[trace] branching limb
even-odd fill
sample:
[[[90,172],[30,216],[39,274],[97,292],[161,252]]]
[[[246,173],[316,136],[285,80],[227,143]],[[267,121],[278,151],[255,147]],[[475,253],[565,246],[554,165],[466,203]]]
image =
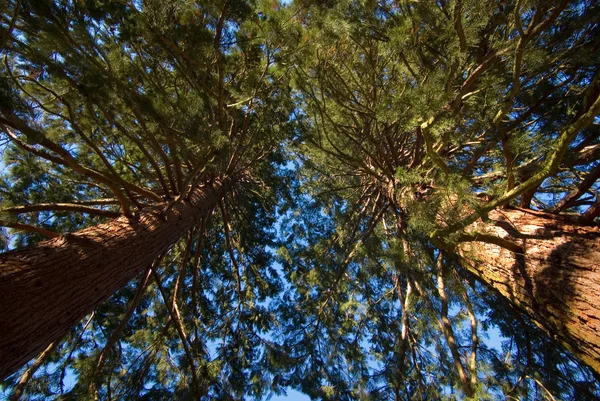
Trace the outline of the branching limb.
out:
[[[515,51],[513,63],[512,82],[509,90],[505,97],[502,105],[493,120],[494,125],[499,134],[506,163],[506,171],[508,180],[507,184],[509,192],[515,188],[515,178],[513,170],[513,166],[515,157],[510,147],[510,138],[504,120],[509,113],[513,106],[515,99],[521,90],[521,81],[523,58],[527,44],[532,41],[535,37],[557,18],[567,5],[568,0],[563,0],[562,2],[548,18],[538,24],[535,23],[541,16],[537,8],[533,19],[524,33],[521,25],[520,6],[520,0],[515,9],[515,23],[520,33]]]
[[[513,189],[508,191],[501,196],[479,208],[479,210],[473,213],[456,223],[445,229],[437,230],[430,234],[430,238],[437,238],[442,239],[449,234],[461,230],[474,222],[481,216],[521,195],[529,190],[537,187],[548,177],[556,172],[564,157],[572,141],[578,133],[591,124],[600,112],[600,95],[590,105],[588,109],[584,112],[573,122],[565,127],[562,131],[555,145],[555,150],[546,160],[540,169],[530,178]]]
[[[117,341],[132,315],[141,300],[149,281],[152,267],[148,267],[144,273],[142,274],[138,283],[136,293],[133,299],[131,300],[128,308],[116,329],[113,332],[107,341],[103,349],[98,356],[95,369],[94,377],[99,377],[99,372],[101,372],[105,362],[105,356],[110,351]],[[154,263],[154,266],[158,266],[165,255],[161,255]],[[91,392],[96,392],[93,388]]]
[[[100,109],[104,115],[109,121],[113,125],[124,135],[133,141],[137,146],[149,162],[153,168],[156,174],[156,176],[163,189],[165,196],[168,197],[170,196],[170,191],[167,185],[161,170],[158,164],[154,158],[150,153],[144,144],[136,134],[131,133],[126,129],[120,123],[113,119],[111,114],[107,111],[102,108]],[[168,166],[164,167],[168,170]]]
[[[113,211],[100,209],[74,203],[43,203],[39,204],[18,206],[14,206],[6,208],[0,210],[0,214],[2,212],[14,214],[19,214],[43,211],[70,211],[115,218],[121,215],[121,213]]]
[[[16,401],[20,399],[27,384],[31,378],[46,359],[54,350],[56,348],[60,341],[56,341],[52,343],[41,353],[39,355],[34,362],[24,373],[21,377],[18,383],[15,387],[10,397],[10,401]]]
[[[453,16],[454,22],[454,26],[459,38],[460,47],[460,51],[464,54],[467,50],[467,42],[462,23],[462,0],[456,0],[454,8]]]
[[[458,236],[457,242],[483,242],[496,245],[506,249],[516,254],[522,255],[524,251],[522,247],[514,243],[503,238],[488,234],[480,233],[465,233]]]
[[[210,217],[213,213],[212,209],[207,215],[203,217],[196,232],[197,232],[196,237],[198,238],[192,266],[192,287],[191,291],[192,293],[191,297],[192,307],[194,327],[197,339],[198,337],[198,329],[197,320],[194,318],[198,316],[198,274],[202,260],[202,252],[204,248],[204,235]]]
[[[450,170],[448,166],[440,155],[435,151],[433,144],[433,140],[430,134],[429,128],[434,121],[434,116],[422,124],[417,129],[418,134],[422,134],[425,141],[426,149],[428,155],[432,160],[445,174],[449,174]]]
[[[551,211],[553,213],[558,213],[573,206],[579,198],[587,192],[594,184],[600,177],[600,163],[594,168],[593,168],[581,183],[561,200]]]
[[[437,259],[437,285],[441,303],[441,319],[439,322],[439,326],[443,333],[452,356],[455,368],[457,372],[461,385],[461,386],[467,397],[471,397],[473,394],[473,390],[470,379],[462,362],[461,358],[455,338],[451,322],[448,316],[448,299],[445,291],[445,287],[443,271],[443,253],[441,250]]]
[[[161,145],[157,140],[155,136],[150,130],[145,121],[144,117],[137,108],[135,104],[128,104],[131,111],[139,123],[140,126],[145,134],[143,139],[147,139],[152,148],[159,156],[162,161],[165,170],[167,175],[173,194],[177,195],[177,183],[176,185],[174,174],[171,168],[172,164],[167,154]]]
[[[478,320],[475,314],[471,300],[471,299],[467,291],[467,285],[466,281],[463,282],[456,269],[453,269],[456,280],[460,283],[460,291],[466,306],[471,328],[471,354],[469,358],[469,373],[473,390],[477,384],[477,354],[479,343],[479,339],[477,331],[478,329]]]
[[[4,49],[5,47],[6,42],[9,40],[16,25],[16,22],[19,16],[19,11],[21,7],[21,0],[16,0],[14,9],[14,13],[12,18],[8,29],[5,35],[0,43],[0,49]]]
[[[235,256],[230,230],[230,221],[229,216],[227,212],[226,207],[223,201],[219,201],[219,206],[223,219],[223,223],[226,242],[226,245],[232,265],[235,270],[237,289],[238,296],[242,299],[241,277],[240,268],[237,258]]]
[[[36,233],[48,238],[57,238],[62,234],[53,231],[38,227],[33,226],[26,224],[16,222],[12,222],[0,220],[0,226],[28,232]]]
[[[164,303],[168,310],[170,316],[174,323],[181,341],[183,349],[189,364],[194,387],[196,390],[198,397],[200,396],[201,388],[197,375],[194,359],[189,346],[189,341],[188,341],[177,304],[175,294],[174,295],[172,302],[169,302],[167,294],[162,284],[156,269],[152,268],[152,273],[159,290],[163,299]]]
[[[600,195],[596,195],[596,200],[586,211],[582,216],[583,220],[588,223],[592,223],[599,215],[600,217]]]
[[[405,358],[409,340],[409,310],[413,288],[410,280],[406,280],[406,285],[405,296],[402,290],[400,277],[396,274],[394,276],[395,286],[400,304],[402,308],[401,337],[401,345],[398,354],[398,364],[399,370],[404,368]],[[400,370],[398,375],[402,376],[401,371]]]
[[[33,153],[56,163],[68,166],[75,172],[107,185],[121,202],[121,206],[125,215],[130,215],[131,211],[128,203],[121,189],[114,183],[112,179],[95,170],[80,165],[68,150],[46,138],[44,134],[32,128],[13,114],[6,118],[0,116],[0,124],[3,124],[10,137],[22,147],[29,151],[30,150],[36,149],[20,140],[14,140],[18,137],[7,127],[12,127],[20,131],[32,141],[57,154],[60,157],[52,156],[46,152],[34,151]]]

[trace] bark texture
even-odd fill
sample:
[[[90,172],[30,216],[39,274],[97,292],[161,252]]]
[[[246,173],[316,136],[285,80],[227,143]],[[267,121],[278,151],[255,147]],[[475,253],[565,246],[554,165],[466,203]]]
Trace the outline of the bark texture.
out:
[[[156,208],[142,210],[136,217],[120,217],[106,223],[0,255],[0,381],[6,377],[47,347],[52,342],[59,339],[67,333],[69,329],[137,275],[198,222],[201,217],[214,208],[217,203],[234,183],[230,179],[199,188],[186,200]]]
[[[475,241],[458,244],[459,252],[463,257],[469,269],[530,316],[535,322],[597,372],[600,373],[600,227],[580,224],[574,218],[523,209],[490,211],[488,222],[479,221],[469,227],[470,235],[475,236]],[[506,241],[493,241],[492,237],[499,237]]]

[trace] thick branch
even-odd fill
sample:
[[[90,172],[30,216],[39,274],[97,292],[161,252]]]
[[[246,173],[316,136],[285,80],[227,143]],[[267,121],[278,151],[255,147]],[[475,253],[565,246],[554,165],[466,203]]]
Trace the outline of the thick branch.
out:
[[[467,49],[467,42],[466,38],[462,24],[462,0],[456,0],[453,17],[454,21],[454,26],[459,38],[460,47],[461,53],[465,53]]]
[[[13,214],[19,214],[43,211],[71,211],[102,216],[115,218],[121,215],[121,213],[113,211],[100,209],[87,206],[81,204],[69,203],[43,203],[41,204],[14,206],[2,209],[0,211]]]
[[[193,356],[190,349],[189,344],[177,305],[176,298],[177,294],[173,293],[173,299],[171,303],[169,301],[166,292],[163,287],[159,276],[156,269],[152,269],[152,274],[158,287],[164,302],[166,308],[167,308],[171,318],[174,322],[183,347],[184,351],[189,363],[193,384],[197,392],[197,396],[199,397],[201,388],[197,375]]]
[[[462,389],[467,397],[471,397],[473,395],[473,391],[470,380],[463,365],[456,341],[451,322],[448,316],[448,301],[446,293],[443,272],[443,252],[440,251],[437,262],[437,283],[438,293],[440,297],[441,305],[441,318],[439,324],[451,353],[455,368],[459,377]]]
[[[433,146],[433,141],[429,131],[430,127],[434,121],[433,117],[427,121],[417,128],[418,133],[422,134],[425,142],[427,154],[432,160],[445,174],[449,174],[450,170],[448,166],[442,158],[436,151]]]
[[[138,283],[136,293],[133,299],[131,300],[128,308],[116,329],[111,334],[99,356],[98,355],[94,376],[97,377],[103,366],[105,362],[105,356],[112,348],[120,337],[121,333],[126,326],[131,316],[141,300],[148,283],[152,267],[149,267],[142,275]],[[162,260],[162,255],[153,263],[156,267]]]
[[[29,367],[21,377],[18,382],[13,391],[10,397],[10,401],[17,401],[20,399],[27,384],[31,378],[39,368],[45,361],[46,359],[56,347],[60,341],[55,341],[48,346],[36,359],[33,364]]]
[[[586,211],[582,216],[582,218],[585,222],[592,223],[599,215],[600,217],[600,195],[596,195],[596,200]]]
[[[56,238],[60,236],[60,234],[53,231],[33,226],[26,224],[15,222],[0,220],[0,226],[28,232],[36,233],[48,238]]]
[[[12,114],[6,119],[0,116],[0,122],[6,126],[11,126],[20,131],[31,140],[41,145],[45,148],[57,154],[59,157],[49,155],[44,157],[59,164],[66,165],[76,172],[106,185],[110,188],[120,201],[124,214],[128,215],[131,214],[129,206],[121,190],[112,180],[101,173],[92,169],[80,165],[72,155],[65,149],[61,146],[47,139],[44,134],[30,127],[23,121]],[[17,137],[7,129],[12,138]],[[29,145],[28,148],[34,148]],[[18,143],[23,141],[16,141]]]
[[[573,206],[579,198],[589,190],[600,177],[600,163],[590,172],[582,182],[559,202],[550,212],[558,213]]]

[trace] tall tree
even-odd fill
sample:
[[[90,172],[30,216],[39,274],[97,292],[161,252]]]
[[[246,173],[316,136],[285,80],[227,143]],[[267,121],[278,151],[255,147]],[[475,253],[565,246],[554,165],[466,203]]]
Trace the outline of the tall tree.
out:
[[[76,2],[15,0],[2,12],[2,75],[0,113],[6,169],[1,186],[5,247],[19,247],[0,256],[0,342],[7,373],[21,361],[40,354],[5,381],[8,396],[18,398],[105,399],[261,399],[290,386],[318,399],[596,399],[600,393],[597,375],[566,350],[555,346],[556,339],[594,368],[596,341],[588,339],[575,309],[591,323],[598,307],[572,292],[596,286],[592,256],[568,259],[581,248],[596,246],[598,135],[598,7],[592,1],[507,1],[494,6],[478,1],[297,1],[285,7],[274,1]],[[487,344],[485,336],[501,333],[502,344]],[[287,89],[290,76],[296,92]]]
[[[182,390],[196,399],[219,380],[203,377],[203,343],[209,336],[188,319],[180,310],[201,308],[199,297],[181,298],[187,283],[197,292],[201,286],[214,299],[219,322],[207,324],[224,339],[223,353],[235,353],[239,347],[260,349],[258,336],[250,337],[254,327],[268,324],[258,303],[276,288],[272,274],[267,271],[269,257],[261,247],[270,243],[269,224],[276,185],[281,143],[285,138],[290,105],[284,77],[272,70],[278,48],[265,28],[270,18],[246,2],[84,2],[14,1],[3,12],[0,123],[4,138],[9,139],[5,161],[11,179],[3,181],[2,225],[21,232],[7,241],[8,245],[30,245],[2,255],[0,271],[0,361],[2,379],[71,330],[74,324],[98,308],[105,300],[137,276],[141,276],[136,295],[118,295],[114,302],[130,302],[128,310],[106,310],[92,322],[93,338],[80,337],[79,342],[90,340],[96,345],[86,360],[97,360],[96,367],[78,370],[80,377],[94,378],[94,372],[119,372],[119,365],[110,361],[116,346],[124,353],[145,346],[175,330],[180,341],[170,351],[187,359],[185,372],[177,372]],[[127,351],[119,339],[131,316],[150,288],[158,289],[168,313],[162,331],[152,340],[152,327],[146,327],[147,340],[129,338]],[[163,385],[171,379],[153,371],[148,364],[172,356],[157,350],[141,360],[139,384],[121,391],[136,399],[149,380]],[[245,376],[261,377],[248,371],[251,362],[234,361],[219,373],[232,369],[233,394],[244,387]],[[73,398],[92,391],[111,398],[111,374],[86,387],[83,379]],[[220,259],[206,261],[202,243],[212,229],[222,232],[210,245],[222,247]],[[72,352],[56,346],[49,360],[70,360]],[[202,277],[200,267],[214,263],[212,278]],[[215,294],[203,278],[220,283]],[[218,271],[229,266],[234,276]],[[171,255],[181,245],[179,260]],[[244,251],[254,240],[256,249]],[[43,237],[58,237],[36,243]]]
[[[379,267],[392,285],[405,291],[394,300],[402,305],[410,293],[437,281],[437,295],[420,289],[418,294],[439,301],[440,334],[446,341],[454,377],[465,395],[474,396],[479,380],[467,361],[476,357],[477,337],[471,339],[471,355],[462,350],[449,318],[449,297],[444,283],[457,262],[443,254],[461,252],[462,266],[493,287],[598,373],[598,325],[600,315],[597,294],[585,289],[598,288],[597,238],[600,232],[596,226],[598,143],[596,116],[600,113],[597,49],[599,8],[592,2],[504,2],[493,7],[479,1],[434,2],[384,2],[298,3],[296,35],[289,35],[299,49],[295,79],[302,105],[303,143],[297,150],[302,162],[305,197],[335,222],[336,228],[313,229],[327,237],[314,250],[317,265],[305,264],[306,275],[294,278],[312,303],[315,320],[328,319],[324,327],[339,327],[343,314],[362,313],[347,302],[369,299],[375,281],[360,277],[371,263],[362,259],[374,240],[391,261]],[[400,344],[410,342],[410,303],[399,311],[404,320]],[[351,390],[341,385],[340,371],[328,378],[330,388],[337,396]],[[511,210],[516,207],[574,214],[569,218]],[[300,250],[289,255],[290,270],[307,258]],[[341,347],[341,334],[331,334],[330,347]],[[296,318],[291,320],[292,336],[300,335]],[[325,263],[322,258],[333,258],[334,248],[337,262]],[[397,386],[407,382],[405,378],[392,380]],[[313,338],[328,338],[315,329]],[[347,357],[341,350],[332,354]]]

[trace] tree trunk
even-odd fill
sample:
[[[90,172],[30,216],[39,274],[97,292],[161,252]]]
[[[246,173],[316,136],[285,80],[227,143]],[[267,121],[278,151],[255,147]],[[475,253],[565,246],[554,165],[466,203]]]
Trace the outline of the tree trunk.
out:
[[[578,223],[574,217],[560,216],[524,209],[492,211],[489,215],[490,221],[486,223],[479,221],[470,226],[471,235],[476,235],[475,242],[460,243],[458,248],[466,263],[467,268],[494,288],[527,314],[541,327],[594,370],[600,374],[600,227]],[[501,238],[507,242],[494,240],[492,236]]]
[[[209,212],[232,186],[234,181],[228,179],[209,186],[199,187],[187,200],[156,208],[142,210],[138,216],[131,218],[123,216],[106,223],[0,255],[0,381],[47,347],[52,342],[61,338],[80,320],[137,275],[197,223],[202,216]]]

